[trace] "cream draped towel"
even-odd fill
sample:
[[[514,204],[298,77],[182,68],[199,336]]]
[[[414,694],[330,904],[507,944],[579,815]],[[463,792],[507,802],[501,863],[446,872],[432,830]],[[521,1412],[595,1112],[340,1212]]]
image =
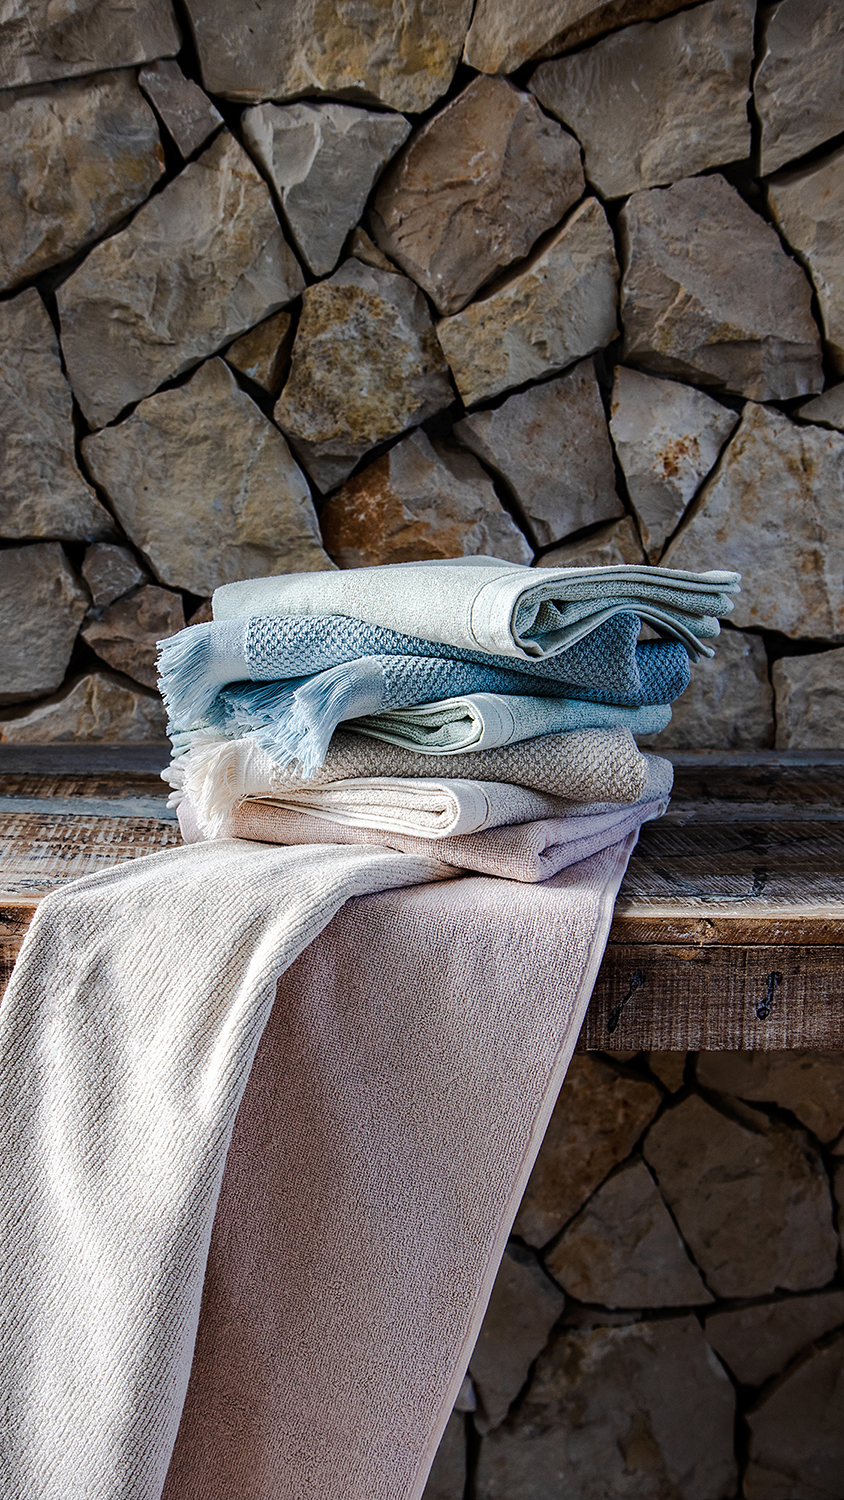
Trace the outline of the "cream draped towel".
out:
[[[3,1500],[159,1500],[187,1388],[212,1223],[234,1120],[281,976],[351,896],[452,877],[455,871],[438,861],[381,848],[313,846],[294,848],[231,840],[158,853],[83,879],[44,899],[27,934],[0,1012],[0,1487]]]

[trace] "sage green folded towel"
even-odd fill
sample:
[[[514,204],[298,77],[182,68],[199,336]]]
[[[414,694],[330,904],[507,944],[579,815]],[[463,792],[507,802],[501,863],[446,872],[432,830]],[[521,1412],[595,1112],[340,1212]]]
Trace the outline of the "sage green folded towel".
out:
[[[664,636],[683,641],[693,658],[714,653],[703,641],[719,633],[718,618],[732,612],[731,594],[738,592],[740,575],[730,571],[691,572],[643,565],[623,565],[605,568],[529,568],[486,556],[325,572],[291,574],[222,585],[213,596],[214,621],[274,616],[318,616],[341,615],[443,644],[525,659],[554,655],[564,651],[619,612],[633,612]]]
[[[480,692],[355,719],[347,722],[346,729],[427,755],[459,755],[528,740],[545,734],[567,732],[577,729],[625,727],[633,734],[658,734],[670,722],[671,710],[667,704],[634,709],[582,701]]]

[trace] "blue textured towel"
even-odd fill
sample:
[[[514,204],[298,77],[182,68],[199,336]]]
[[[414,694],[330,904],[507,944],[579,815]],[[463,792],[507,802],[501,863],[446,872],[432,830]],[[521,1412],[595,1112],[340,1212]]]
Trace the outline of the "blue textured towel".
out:
[[[577,698],[631,707],[674,702],[689,682],[689,658],[683,645],[658,640],[637,645],[640,621],[633,612],[617,614],[562,654],[545,659],[504,657],[458,647],[445,647],[345,617],[272,617],[192,626],[160,644],[160,688],[174,729],[186,729],[203,721],[222,687],[238,681],[273,682],[302,678],[364,658],[423,658],[438,665],[423,695],[392,706],[403,706],[484,689],[477,678],[472,689],[458,673],[466,663],[506,673],[515,686],[490,687],[491,691]]]

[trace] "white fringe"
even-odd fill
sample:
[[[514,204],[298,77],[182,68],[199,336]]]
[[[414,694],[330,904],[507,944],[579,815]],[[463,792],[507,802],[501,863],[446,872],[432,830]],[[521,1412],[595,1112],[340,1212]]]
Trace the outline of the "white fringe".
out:
[[[196,745],[179,763],[180,792],[192,802],[201,831],[209,838],[226,837],[234,808],[249,791],[250,772],[255,754],[260,748],[254,740],[247,738],[214,745]]]

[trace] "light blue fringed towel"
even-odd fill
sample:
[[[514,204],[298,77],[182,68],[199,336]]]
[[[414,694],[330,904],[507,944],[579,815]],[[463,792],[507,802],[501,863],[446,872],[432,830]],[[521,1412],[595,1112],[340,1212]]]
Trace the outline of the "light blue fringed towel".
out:
[[[324,763],[333,733],[343,721],[354,731],[428,754],[462,754],[468,751],[514,743],[544,735],[588,728],[628,728],[631,733],[654,734],[665,728],[672,714],[667,704],[634,709],[579,700],[501,693],[484,690],[520,684],[520,674],[434,659],[387,657],[365,658],[304,679],[257,684],[237,683],[221,690],[201,721],[186,730],[170,729],[175,755],[182,754],[211,734],[234,739],[251,736],[277,765],[298,764],[307,778]],[[461,679],[466,688],[464,695],[431,701],[438,682],[446,681],[459,688]]]
[[[645,565],[625,565],[603,568],[530,568],[494,558],[478,557],[391,565],[334,572],[301,573],[226,584],[213,594],[214,620],[242,620],[256,617],[341,615],[450,646],[521,659],[540,658],[564,652],[615,614],[631,610],[661,635],[683,642],[692,657],[714,654],[705,641],[719,632],[718,620],[732,611],[731,595],[739,591],[740,575],[729,570],[697,573]]]
[[[424,658],[432,667],[428,700],[455,696],[462,692],[484,690],[493,684],[476,681],[470,690],[460,669],[468,664],[507,673],[516,687],[499,684],[498,691],[577,698],[632,707],[670,703],[684,691],[689,681],[689,655],[677,642],[654,641],[638,644],[639,617],[628,610],[615,616],[561,655],[543,660],[502,657],[458,647],[444,648],[421,639],[341,616],[319,617],[262,618],[191,626],[160,644],[160,687],[174,731],[201,724],[221,689],[234,682],[280,682],[307,677],[366,658]],[[380,705],[384,709],[426,701],[424,696]],[[358,714],[379,711],[360,707]]]

